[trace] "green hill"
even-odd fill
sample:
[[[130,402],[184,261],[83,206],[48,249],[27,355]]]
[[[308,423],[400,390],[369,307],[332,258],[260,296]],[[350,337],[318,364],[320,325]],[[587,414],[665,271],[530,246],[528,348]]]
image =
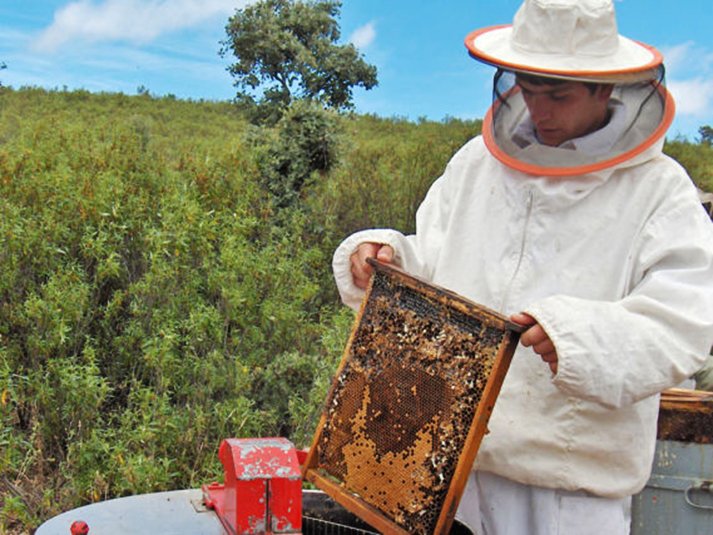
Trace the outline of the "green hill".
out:
[[[479,121],[414,122],[357,115],[339,117],[338,164],[328,172],[315,173],[289,208],[278,208],[263,187],[265,163],[276,134],[249,126],[230,104],[111,94],[0,88],[0,532],[31,529],[51,515],[88,502],[129,494],[199,486],[221,476],[216,453],[222,437],[286,435],[300,446],[308,445],[332,373],[341,355],[353,315],[339,304],[330,271],[331,251],[344,236],[362,227],[387,226],[411,232],[418,203],[453,153],[480,129]],[[686,166],[702,189],[713,190],[713,161],[709,145],[672,142],[666,148]]]

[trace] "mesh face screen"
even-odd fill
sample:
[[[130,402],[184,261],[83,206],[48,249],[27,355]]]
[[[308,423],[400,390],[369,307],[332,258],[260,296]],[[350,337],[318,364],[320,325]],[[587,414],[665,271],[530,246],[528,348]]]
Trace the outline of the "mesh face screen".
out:
[[[477,423],[474,418],[495,366],[502,361],[506,367],[510,359],[497,358],[511,352],[515,338],[502,319],[481,314],[479,318],[476,309],[453,306],[453,295],[430,287],[424,294],[425,283],[415,282],[403,273],[393,273],[382,268],[376,270],[367,302],[362,309],[328,399],[322,425],[313,444],[312,465],[320,474],[363,502],[408,533],[433,533],[439,521],[471,428]],[[483,432],[497,389],[491,388],[493,399],[480,419]],[[459,470],[470,471],[469,462]]]
[[[631,152],[640,152],[651,142],[659,137],[659,129],[667,120],[667,107],[671,106],[663,82],[663,71],[657,72],[658,79],[649,81],[615,84],[609,104],[611,120],[608,126],[612,146],[606,151],[576,150],[533,142],[535,138],[535,131],[523,93],[518,84],[518,75],[514,72],[499,70],[494,79],[494,102],[489,115],[493,122],[485,121],[484,133],[491,133],[493,143],[488,147],[522,165],[533,166],[531,173],[548,175],[558,170],[568,175],[584,173],[583,168],[593,165],[612,166],[618,157]]]

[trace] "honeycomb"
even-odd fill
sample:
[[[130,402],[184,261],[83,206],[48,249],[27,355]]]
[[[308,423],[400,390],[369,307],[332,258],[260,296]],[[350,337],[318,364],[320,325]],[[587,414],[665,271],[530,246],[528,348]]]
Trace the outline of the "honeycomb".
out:
[[[658,440],[671,440],[690,443],[713,444],[713,393],[709,392],[675,388],[664,391],[661,395],[658,419],[657,436]]]
[[[467,445],[472,462],[504,373],[517,341],[517,328],[496,314],[390,267],[375,264],[375,274],[328,398],[308,463],[309,467],[385,518],[387,522],[408,533],[434,533],[437,525],[448,526],[455,511],[453,495],[448,499],[457,470],[467,473],[471,462],[458,464]],[[462,491],[466,478],[461,477],[458,491]],[[495,368],[501,369],[497,379],[493,378]],[[440,522],[443,515],[449,515],[445,522]],[[479,405],[482,413],[475,418]]]

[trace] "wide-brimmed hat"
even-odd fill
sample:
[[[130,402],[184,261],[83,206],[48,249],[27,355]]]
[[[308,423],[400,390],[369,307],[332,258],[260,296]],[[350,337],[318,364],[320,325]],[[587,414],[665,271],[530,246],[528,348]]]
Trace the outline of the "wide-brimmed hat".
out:
[[[511,25],[492,26],[477,30],[467,36],[466,45],[472,57],[480,61],[505,69],[566,78],[608,81],[635,81],[655,78],[663,61],[662,55],[653,47],[619,35],[612,0],[524,0]]]

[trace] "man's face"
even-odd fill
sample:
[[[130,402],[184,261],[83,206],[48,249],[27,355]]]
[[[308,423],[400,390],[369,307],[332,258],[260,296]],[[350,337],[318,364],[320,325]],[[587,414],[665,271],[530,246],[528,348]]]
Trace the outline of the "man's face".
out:
[[[518,78],[517,84],[520,88],[526,105],[529,111],[540,142],[549,146],[557,146],[568,140],[588,134],[604,126],[608,117],[607,105],[611,94],[611,86],[599,84],[593,92],[583,83],[574,81],[548,85],[534,84]]]

